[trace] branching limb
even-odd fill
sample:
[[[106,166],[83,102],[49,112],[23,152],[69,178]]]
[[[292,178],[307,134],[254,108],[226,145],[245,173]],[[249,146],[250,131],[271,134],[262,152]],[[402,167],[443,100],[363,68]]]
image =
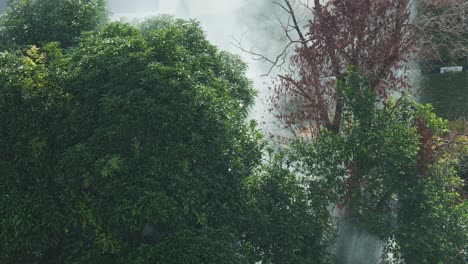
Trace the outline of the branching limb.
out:
[[[297,20],[296,15],[289,0],[284,0],[285,4],[286,4],[287,8],[283,5],[275,1],[273,2],[278,5],[286,11],[290,16],[292,20],[293,25],[292,26],[296,31],[298,35],[300,40],[302,41],[303,45],[306,45],[307,43],[306,39],[300,28]]]
[[[275,67],[280,67],[284,65],[287,61],[288,53],[289,48],[294,44],[298,42],[292,41],[291,41],[287,44],[286,44],[278,55],[272,59],[260,53],[256,52],[251,48],[247,49],[242,45],[241,41],[234,39],[234,44],[237,48],[246,53],[250,54],[254,60],[256,60],[270,63],[271,65],[267,73],[261,75],[264,76],[268,76],[272,71]]]

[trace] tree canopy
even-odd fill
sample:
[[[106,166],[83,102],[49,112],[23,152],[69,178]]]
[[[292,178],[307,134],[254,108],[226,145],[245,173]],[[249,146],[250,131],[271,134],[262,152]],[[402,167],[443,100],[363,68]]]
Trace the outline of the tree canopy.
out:
[[[309,1],[303,4],[299,1],[291,0],[275,1],[288,16],[287,22],[282,28],[289,42],[283,52],[278,58],[283,57],[288,58],[288,68],[281,70],[272,86],[273,92],[270,97],[271,111],[281,125],[296,135],[301,134],[313,139],[322,129],[339,131],[341,126],[344,99],[337,89],[337,83],[343,80],[349,67],[355,67],[370,79],[372,89],[378,98],[386,98],[395,91],[402,92],[409,88],[406,69],[416,42],[410,20],[411,0],[389,0],[375,1],[363,0],[349,1],[345,0]],[[299,19],[307,21],[306,27],[302,26]],[[298,11],[297,6],[305,10],[304,12]]]
[[[21,53],[2,52],[0,71],[3,85],[0,91],[1,123],[2,163],[1,203],[1,260],[7,263],[18,261],[79,262],[127,263],[131,261],[166,263],[208,262],[215,263],[239,263],[240,249],[238,245],[243,182],[260,159],[256,133],[244,120],[253,101],[254,90],[244,75],[245,66],[237,57],[218,50],[208,42],[197,23],[179,20],[158,26],[145,27],[144,36],[137,27],[119,23],[112,23],[99,30],[86,33],[64,54],[58,43],[45,44],[42,48],[33,46]],[[154,26],[163,20],[153,20]]]
[[[68,47],[75,43],[80,34],[83,32],[96,29],[104,24],[108,19],[108,12],[106,6],[106,0],[69,0],[65,1],[61,0],[9,0],[9,6],[5,13],[0,17],[0,48],[4,49],[13,45],[39,45],[54,41],[60,42],[62,47]]]
[[[468,239],[467,227],[464,223],[468,222],[468,206],[463,190],[463,181],[455,172],[456,156],[449,151],[442,139],[446,132],[446,121],[436,117],[430,105],[421,105],[407,98],[389,99],[384,107],[375,102],[373,90],[369,88],[369,80],[351,69],[343,83],[338,86],[344,98],[344,115],[342,130],[338,133],[326,131],[312,144],[303,139],[297,140],[292,144],[287,156],[290,169],[303,179],[303,185],[308,186],[310,194],[317,194],[310,199],[318,206],[324,206],[321,199],[335,205],[346,220],[378,237],[385,243],[385,250],[381,260],[385,263],[394,263],[399,260],[405,263],[463,263]],[[337,259],[338,263],[348,263],[344,260]],[[333,211],[328,211],[332,218]],[[390,253],[393,258],[387,259]]]
[[[199,23],[165,16],[148,19],[136,25],[117,22],[104,24],[108,15],[102,0],[15,0],[0,21],[0,263],[259,263],[340,263],[335,241],[340,232],[339,216],[375,236],[385,244],[382,263],[461,263],[465,262],[468,243],[466,189],[457,174],[457,156],[448,143],[447,123],[433,114],[431,105],[421,105],[404,96],[391,98],[389,91],[404,89],[407,84],[395,72],[407,58],[414,40],[401,22],[409,20],[407,0],[370,2],[333,0],[309,10],[318,14],[310,23],[308,35],[302,35],[297,23],[291,25],[301,38],[290,65],[299,71],[283,75],[272,96],[285,107],[298,113],[297,119],[280,116],[290,127],[312,138],[298,136],[282,148],[274,149],[264,141],[254,122],[246,122],[256,92],[245,75],[247,67],[237,56],[219,50],[208,42]],[[295,19],[289,1],[285,0],[285,10]],[[304,100],[311,100],[312,108],[304,110]],[[384,34],[377,25],[387,22]],[[309,109],[324,111],[307,115]],[[305,123],[291,127],[298,120]]]

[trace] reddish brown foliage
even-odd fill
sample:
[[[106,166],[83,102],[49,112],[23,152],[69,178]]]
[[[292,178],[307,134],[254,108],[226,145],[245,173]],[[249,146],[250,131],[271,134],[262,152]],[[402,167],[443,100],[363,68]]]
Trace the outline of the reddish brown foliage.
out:
[[[278,80],[273,85],[273,93],[271,97],[272,111],[279,121],[293,132],[296,136],[303,135],[309,136],[315,134],[324,128],[335,131],[340,130],[343,108],[343,101],[336,89],[336,83],[343,80],[349,67],[354,66],[361,72],[370,76],[372,85],[378,97],[385,98],[394,90],[403,91],[409,87],[404,73],[408,67],[407,63],[415,47],[415,39],[413,35],[413,28],[410,22],[410,0],[331,0],[324,4],[315,1],[315,7],[306,6],[310,12],[310,20],[304,34],[294,18],[294,13],[289,0],[284,0],[283,8],[290,11],[292,24],[291,28],[297,31],[299,45],[297,45],[291,57],[289,73],[278,76]]]

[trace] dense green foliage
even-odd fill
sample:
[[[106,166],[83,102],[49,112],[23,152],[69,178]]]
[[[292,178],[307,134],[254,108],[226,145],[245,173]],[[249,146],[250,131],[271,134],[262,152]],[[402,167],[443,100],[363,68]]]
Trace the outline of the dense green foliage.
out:
[[[63,186],[57,176],[55,165],[66,146],[60,143],[65,135],[63,130],[66,114],[63,110],[70,97],[60,88],[63,81],[63,66],[68,63],[55,44],[49,44],[41,51],[33,47],[24,54],[2,53],[0,59],[0,77],[2,85],[0,92],[0,144],[1,148],[0,157],[0,253],[0,263],[31,263],[36,255],[45,253],[50,245],[56,244],[63,230],[61,226],[68,221],[61,209],[63,205],[59,194],[63,192]]]
[[[331,263],[332,256],[329,244],[332,240],[332,230],[330,226],[330,219],[327,208],[328,201],[317,196],[316,190],[309,190],[301,179],[294,174],[288,164],[288,152],[285,151],[274,156],[270,162],[259,168],[258,172],[248,179],[248,187],[246,214],[246,221],[244,229],[244,244],[247,254],[254,264],[257,260],[266,263],[316,263]]]
[[[1,263],[26,262],[37,260],[61,263],[117,263],[139,262],[176,263],[239,263],[241,255],[239,244],[243,183],[259,160],[259,147],[256,142],[258,135],[244,121],[253,96],[252,84],[244,77],[245,65],[237,58],[218,50],[206,41],[203,32],[196,23],[180,21],[150,30],[144,37],[138,28],[113,22],[99,31],[86,33],[64,56],[56,43],[48,44],[41,49],[33,46],[24,53],[3,53],[0,71],[3,85],[0,91],[2,153],[1,158],[2,181],[0,185]]]
[[[415,182],[399,193],[400,208],[398,222],[398,227],[395,231],[395,237],[398,247],[390,250],[399,253],[400,257],[408,263],[465,263],[467,257],[468,243],[468,229],[466,225],[468,221],[468,207],[467,202],[463,200],[459,193],[463,182],[454,172],[452,161],[446,157],[432,165],[430,174],[426,179]]]
[[[95,29],[107,21],[106,0],[9,0],[9,7],[6,12],[0,19],[0,47],[2,49],[16,45],[20,46],[33,44],[38,45],[53,41],[59,41],[63,47],[67,47],[75,43],[77,38],[82,32]]]
[[[463,182],[454,172],[455,160],[453,156],[446,154],[438,137],[445,132],[446,122],[434,115],[430,106],[420,105],[408,99],[388,100],[385,107],[375,103],[374,96],[369,88],[367,79],[351,71],[344,83],[340,84],[340,89],[346,99],[346,119],[342,130],[338,133],[325,133],[313,144],[299,141],[293,145],[293,154],[289,162],[297,164],[296,171],[300,175],[306,175],[306,184],[312,188],[311,192],[320,192],[327,201],[335,203],[343,209],[343,216],[356,225],[388,242],[386,246],[386,252],[407,263],[463,263],[468,243],[468,232],[466,224],[468,220],[468,204],[460,195],[463,188]]]
[[[462,197],[463,183],[456,174],[456,158],[442,142],[447,123],[433,114],[430,106],[420,105],[406,98],[377,102],[367,79],[351,69],[336,88],[345,101],[341,129],[333,132],[325,131],[314,142],[297,140],[280,151],[267,153],[254,123],[245,122],[255,94],[250,81],[245,77],[246,65],[236,56],[219,50],[208,42],[198,23],[165,16],[144,21],[136,27],[122,23],[101,24],[107,19],[103,1],[77,1],[16,0],[0,22],[0,107],[0,263],[256,263],[333,263],[337,225],[335,213],[341,212],[347,220],[387,242],[386,250],[405,263],[462,263],[466,258],[468,209],[466,197]]]

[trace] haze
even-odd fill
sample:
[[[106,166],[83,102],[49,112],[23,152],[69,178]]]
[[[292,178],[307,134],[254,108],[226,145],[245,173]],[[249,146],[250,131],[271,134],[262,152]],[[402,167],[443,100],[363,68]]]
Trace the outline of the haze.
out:
[[[123,0],[107,0],[114,20],[142,18],[162,14],[171,14],[177,17],[198,20],[207,34],[209,41],[223,50],[240,55],[249,66],[247,74],[254,81],[254,85],[258,92],[257,103],[251,113],[251,119],[265,120],[266,112],[265,99],[267,95],[267,87],[270,77],[260,77],[267,72],[269,65],[263,62],[253,60],[251,55],[241,51],[235,44],[236,40],[241,41],[244,47],[253,49],[269,56],[273,56],[281,51],[283,41],[280,27],[275,24],[276,17],[281,16],[281,12],[274,6],[270,0],[194,0],[137,0],[133,1]]]

